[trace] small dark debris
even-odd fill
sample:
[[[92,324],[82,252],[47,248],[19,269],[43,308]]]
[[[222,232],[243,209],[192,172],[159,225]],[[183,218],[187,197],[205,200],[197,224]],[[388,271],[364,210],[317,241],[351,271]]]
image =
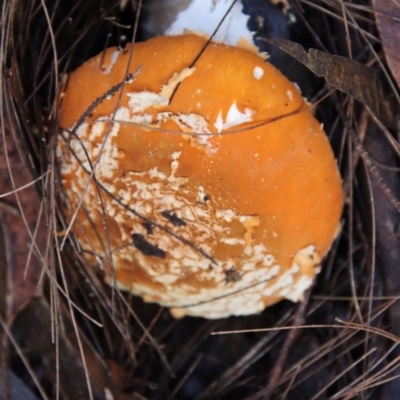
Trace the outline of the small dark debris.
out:
[[[237,282],[241,280],[241,274],[236,270],[234,266],[233,265],[230,269],[225,271],[225,280],[226,284],[234,282]]]
[[[133,235],[132,233],[132,242],[133,244],[142,254],[159,258],[164,259],[166,255],[166,252],[158,247],[152,244],[145,239],[143,235],[138,233],[134,233]]]
[[[168,211],[166,210],[161,212],[161,215],[165,218],[175,226],[177,227],[182,226],[186,226],[187,224],[183,219],[179,218],[175,212],[173,211]]]
[[[146,221],[142,223],[143,227],[146,229],[146,233],[149,235],[152,235],[154,233],[153,229],[153,225],[150,221]]]

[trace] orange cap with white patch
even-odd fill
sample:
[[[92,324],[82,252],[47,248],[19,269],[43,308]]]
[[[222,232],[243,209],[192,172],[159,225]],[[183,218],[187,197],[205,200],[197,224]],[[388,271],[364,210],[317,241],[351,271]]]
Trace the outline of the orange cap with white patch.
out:
[[[149,301],[171,307],[174,316],[191,315],[215,318],[256,313],[281,299],[300,300],[319,270],[321,259],[328,251],[338,231],[343,201],[340,175],[327,137],[296,87],[277,70],[258,55],[244,49],[211,42],[196,61],[207,40],[194,35],[159,37],[134,45],[129,72],[140,71],[122,90],[100,102],[70,138],[69,132],[92,103],[124,79],[130,54],[129,46],[123,50],[112,48],[88,61],[72,73],[62,99],[58,148],[62,180],[71,206],[66,215],[72,215],[88,185],[73,226],[89,263],[102,262],[108,279]],[[88,183],[94,165],[94,178]]]

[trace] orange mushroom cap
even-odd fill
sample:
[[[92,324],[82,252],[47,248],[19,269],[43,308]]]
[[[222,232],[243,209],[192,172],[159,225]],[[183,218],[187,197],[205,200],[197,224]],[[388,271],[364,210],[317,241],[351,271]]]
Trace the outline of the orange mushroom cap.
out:
[[[258,55],[237,47],[211,43],[190,69],[193,62],[206,44],[206,39],[193,35],[156,38],[134,45],[129,72],[140,71],[122,90],[102,101],[76,130],[76,135],[70,138],[68,133],[94,101],[124,79],[130,54],[129,46],[123,50],[112,48],[88,61],[70,75],[68,86],[62,97],[60,126],[64,129],[57,142],[62,180],[71,205],[68,215],[72,214],[88,184],[74,227],[88,262],[101,262],[110,281],[112,276],[119,286],[143,297],[145,301],[156,302],[172,308],[173,316],[194,315],[212,318],[256,313],[283,298],[299,301],[319,270],[321,258],[327,253],[338,231],[343,201],[340,175],[327,137],[296,87],[277,70]],[[92,166],[97,163],[94,178],[88,183]]]

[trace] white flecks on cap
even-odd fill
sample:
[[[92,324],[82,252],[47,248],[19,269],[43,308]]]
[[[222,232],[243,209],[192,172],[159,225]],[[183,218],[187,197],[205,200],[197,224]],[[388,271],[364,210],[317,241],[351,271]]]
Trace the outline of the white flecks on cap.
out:
[[[133,113],[138,113],[143,111],[151,107],[159,108],[168,106],[169,100],[171,96],[178,84],[188,77],[192,75],[195,71],[195,67],[190,68],[185,68],[178,73],[174,73],[172,77],[169,80],[167,84],[162,86],[160,93],[156,93],[147,91],[127,93],[129,100],[128,104],[130,108]]]
[[[226,129],[248,122],[252,122],[252,117],[251,119],[252,114],[251,110],[245,108],[245,113],[242,113],[237,109],[236,102],[233,102],[227,114],[225,122],[223,123],[222,112],[219,113],[216,121],[214,125],[218,132],[219,133]]]
[[[178,84],[179,84],[189,77],[196,71],[195,67],[187,67],[178,72],[174,73],[167,83],[167,84],[162,87],[160,95],[161,95],[169,100],[174,92]]]
[[[120,50],[118,49],[114,51],[111,56],[110,64],[104,68],[104,65],[103,68],[103,74],[110,74],[111,71],[113,67],[117,61],[120,53]]]
[[[244,239],[234,238],[222,237],[220,240],[220,242],[230,245],[234,246],[235,245],[243,245],[245,244],[245,240]]]
[[[177,122],[183,129],[181,130],[184,132],[188,130],[183,128],[189,128],[189,132],[201,134],[202,133],[210,133],[207,120],[202,116],[194,113],[190,114],[185,114],[179,113],[178,116],[174,117],[175,122]]]
[[[93,141],[97,138],[101,137],[102,134],[104,129],[105,123],[101,121],[96,121],[96,123],[94,123],[89,137],[89,141]]]
[[[129,96],[129,101],[128,103],[130,108],[134,113],[141,112],[151,107],[166,107],[168,104],[168,99],[161,95],[153,92],[144,91],[140,92],[132,93],[127,93],[127,96]]]
[[[253,75],[255,79],[259,80],[263,77],[264,73],[264,71],[262,67],[258,67],[258,66],[253,69]]]
[[[172,120],[178,125],[182,132],[190,133],[190,135],[185,135],[185,139],[187,139],[191,141],[192,146],[204,151],[209,154],[218,153],[218,147],[212,143],[210,132],[208,128],[208,121],[202,116],[198,114],[193,113],[189,114],[184,114],[180,113],[177,115],[172,115],[172,113],[169,113],[168,117],[163,119],[163,123],[167,120]]]

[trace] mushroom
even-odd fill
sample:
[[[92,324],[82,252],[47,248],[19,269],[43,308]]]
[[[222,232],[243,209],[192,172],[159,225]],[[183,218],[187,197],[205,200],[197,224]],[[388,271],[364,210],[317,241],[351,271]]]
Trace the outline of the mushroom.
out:
[[[112,284],[141,296],[144,300],[170,307],[174,316],[192,315],[213,318],[257,313],[281,299],[301,300],[304,292],[311,284],[340,227],[339,221],[343,204],[340,175],[327,137],[297,88],[276,69],[256,54],[247,50],[218,43],[207,44],[205,39],[196,35],[161,36],[135,45],[128,71],[140,71],[133,80],[125,83],[121,92],[110,93],[111,88],[124,80],[131,49],[110,48],[85,63],[70,75],[67,88],[62,94],[59,123],[61,128],[57,149],[62,180],[70,204],[65,216],[71,218],[79,205],[73,227],[88,263],[102,265],[106,279]],[[105,94],[111,93],[96,105],[82,122],[82,116],[92,103]]]

